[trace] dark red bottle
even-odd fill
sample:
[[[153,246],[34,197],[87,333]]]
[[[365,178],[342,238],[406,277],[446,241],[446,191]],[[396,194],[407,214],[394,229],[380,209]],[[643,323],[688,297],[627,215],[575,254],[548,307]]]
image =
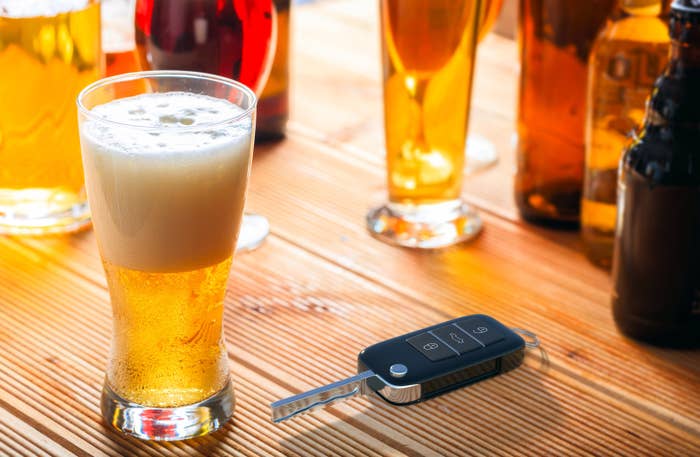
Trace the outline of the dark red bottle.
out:
[[[260,94],[266,81],[272,60],[271,41],[273,34],[273,11],[272,0],[138,0],[136,5],[135,24],[136,47],[143,70],[185,70],[212,73],[231,78],[241,82]]]

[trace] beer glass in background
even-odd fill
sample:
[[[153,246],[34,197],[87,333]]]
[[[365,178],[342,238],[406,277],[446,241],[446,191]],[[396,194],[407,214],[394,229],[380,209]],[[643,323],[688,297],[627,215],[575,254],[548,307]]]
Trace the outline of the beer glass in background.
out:
[[[145,70],[181,70],[198,71],[216,74],[239,81],[252,88],[257,95],[261,95],[269,74],[274,54],[274,44],[276,40],[276,14],[271,0],[136,0],[135,27],[136,42],[141,68]],[[257,214],[245,213],[237,251],[247,251],[259,247],[270,232],[269,222],[265,217]]]
[[[481,15],[478,34],[478,39],[480,43],[492,29],[501,12],[504,0],[482,0]]]
[[[100,21],[100,3],[94,0],[0,0],[0,233],[21,234],[43,234],[75,231],[89,225],[89,214],[85,196],[79,145],[75,98],[81,89],[101,76]]]
[[[222,335],[223,299],[243,210],[252,154],[256,97],[246,86],[226,78],[201,73],[164,71],[125,74],[101,80],[87,87],[78,97],[80,135],[88,196],[113,308],[114,331],[102,399],[102,411],[106,420],[119,430],[144,439],[178,440],[206,434],[221,427],[233,413],[233,393],[229,378],[228,359]]]
[[[382,0],[380,4],[384,81],[384,118],[389,202],[370,211],[367,216],[367,227],[373,235],[386,242],[415,248],[439,248],[472,238],[480,231],[482,224],[479,215],[460,199],[473,72],[481,2],[470,0]]]
[[[491,141],[482,135],[475,133],[470,133],[467,138],[466,159],[467,159],[466,168],[467,174],[473,173],[489,167],[496,164],[498,160],[498,154],[494,145]],[[500,14],[504,0],[482,0],[481,13],[481,17],[479,22],[478,37],[479,44],[489,34]]]
[[[106,62],[106,77],[140,70],[135,50],[135,46],[133,22],[135,4],[133,0],[101,0],[102,12],[102,45]]]

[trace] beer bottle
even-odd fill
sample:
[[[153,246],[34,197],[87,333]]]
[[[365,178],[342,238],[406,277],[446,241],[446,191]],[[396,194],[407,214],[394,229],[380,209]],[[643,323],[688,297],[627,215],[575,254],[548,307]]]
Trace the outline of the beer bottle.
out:
[[[277,16],[277,36],[276,49],[268,80],[261,95],[257,108],[256,140],[271,140],[284,138],[289,108],[289,54],[290,32],[290,18],[291,0],[273,0]]]
[[[643,129],[638,139],[625,151],[621,162],[618,199],[618,214],[613,263],[614,286],[612,300],[614,318],[620,330],[631,337],[662,345],[700,346],[700,83],[700,2],[696,0],[676,0],[672,5],[670,16],[671,48],[667,68],[655,84],[648,106]]]
[[[517,171],[515,181],[515,199],[521,215],[527,220],[573,226],[578,225],[584,166],[584,136],[587,65],[591,46],[599,30],[615,6],[615,0],[520,0],[520,17],[519,32],[521,55],[521,67],[518,118]]]
[[[585,146],[586,150],[585,173],[581,211],[581,228],[586,254],[595,263],[608,268],[611,263],[615,228],[617,172],[620,156],[629,142],[630,134],[642,124],[645,104],[654,82],[666,64],[669,40],[667,26],[659,16],[661,9],[661,0],[619,0],[619,7],[595,40],[589,61],[589,66]]]

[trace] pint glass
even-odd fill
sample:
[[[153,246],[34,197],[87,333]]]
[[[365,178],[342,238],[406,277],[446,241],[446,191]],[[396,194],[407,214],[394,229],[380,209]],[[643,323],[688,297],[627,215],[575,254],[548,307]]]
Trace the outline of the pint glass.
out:
[[[0,0],[0,233],[23,234],[43,234],[75,231],[89,225],[89,213],[84,191],[75,103],[75,98],[83,87],[101,77],[100,18],[100,3],[96,0],[32,0],[18,1]]]
[[[369,232],[384,241],[409,247],[434,248],[450,245],[470,238],[479,232],[482,223],[477,213],[460,200],[475,51],[477,40],[481,0],[381,0],[380,5],[384,79],[384,111],[388,193],[390,202],[370,211],[366,219]]]
[[[93,217],[94,228],[107,279],[113,311],[114,329],[101,406],[104,418],[116,428],[139,438],[161,440],[178,440],[203,435],[221,427],[233,413],[233,395],[222,331],[223,298],[244,206],[252,152],[256,96],[246,86],[223,77],[193,72],[164,71],[125,74],[101,80],[85,88],[78,98],[81,143],[88,197]]]

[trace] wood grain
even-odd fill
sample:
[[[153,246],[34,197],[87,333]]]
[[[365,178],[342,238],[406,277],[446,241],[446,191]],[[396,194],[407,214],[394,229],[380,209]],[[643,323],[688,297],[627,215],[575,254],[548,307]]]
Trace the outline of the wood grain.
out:
[[[294,102],[289,138],[283,142],[256,148],[248,207],[271,218],[273,234],[261,249],[236,258],[229,282],[224,326],[236,395],[234,420],[212,436],[180,443],[147,443],[116,433],[101,421],[98,403],[111,333],[111,309],[93,233],[53,238],[0,238],[0,450],[0,456],[97,456],[140,455],[197,456],[322,456],[615,455],[700,455],[700,351],[676,351],[654,348],[628,340],[616,331],[609,311],[609,274],[590,265],[581,254],[577,233],[548,231],[522,224],[512,206],[512,133],[516,67],[514,43],[491,35],[480,49],[472,129],[494,140],[502,156],[498,166],[469,177],[464,197],[481,210],[487,228],[474,243],[436,252],[417,252],[387,246],[369,237],[363,223],[367,206],[383,198],[384,172],[375,2],[343,0],[304,5],[295,10]],[[277,425],[269,421],[269,402],[353,374],[357,353],[368,344],[453,317],[478,312],[490,314],[507,324],[536,331],[543,343],[544,353],[532,352],[521,369],[412,407],[393,408],[374,397],[360,398]]]

